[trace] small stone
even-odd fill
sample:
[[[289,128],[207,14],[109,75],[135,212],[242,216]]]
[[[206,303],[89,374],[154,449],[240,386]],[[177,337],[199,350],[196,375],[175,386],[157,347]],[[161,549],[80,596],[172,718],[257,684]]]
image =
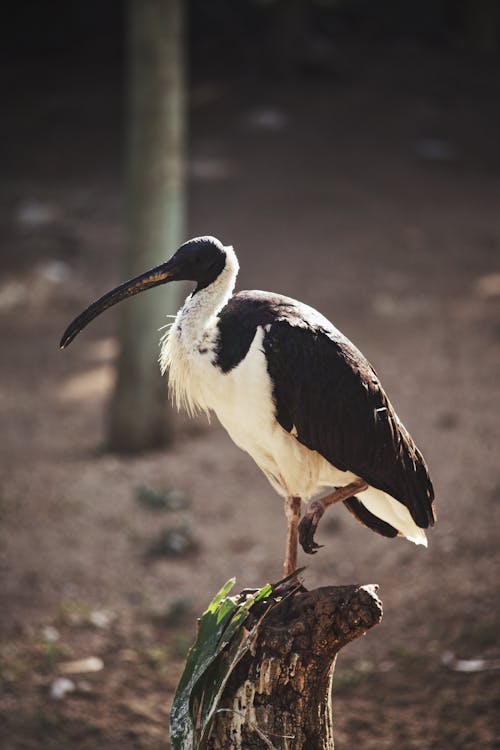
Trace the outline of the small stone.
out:
[[[23,200],[16,206],[15,217],[18,224],[24,227],[31,228],[37,228],[51,224],[58,218],[58,212],[55,206],[49,203],[33,198],[28,198]]]
[[[55,259],[51,259],[38,267],[38,275],[44,280],[54,284],[60,284],[69,280],[72,274],[71,267],[63,261]]]
[[[16,281],[6,281],[0,288],[0,311],[7,311],[15,308],[25,303],[28,296],[28,289],[26,285]]]
[[[48,625],[43,628],[41,632],[41,636],[44,641],[48,643],[53,643],[58,641],[60,637],[59,631],[55,627]]]
[[[78,660],[61,663],[58,668],[61,673],[66,674],[87,673],[91,673],[101,671],[104,666],[103,660],[98,657],[88,657]]]
[[[90,613],[88,619],[90,624],[97,628],[102,629],[107,629],[111,625],[115,618],[114,613],[107,611],[102,610],[98,610]]]
[[[76,688],[75,683],[71,680],[67,678],[62,677],[58,677],[52,682],[50,690],[50,695],[52,699],[56,700],[60,700],[64,698],[68,693],[74,692]]]
[[[457,659],[452,651],[445,651],[441,656],[441,663],[449,669],[457,672],[468,673],[474,673],[483,671],[500,669],[500,659],[486,660],[481,658],[469,659]]]

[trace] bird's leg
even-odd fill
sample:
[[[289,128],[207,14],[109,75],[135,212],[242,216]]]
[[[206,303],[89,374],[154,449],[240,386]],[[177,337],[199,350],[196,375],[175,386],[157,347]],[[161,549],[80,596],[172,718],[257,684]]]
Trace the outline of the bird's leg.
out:
[[[298,536],[298,530],[301,513],[301,499],[298,497],[287,497],[284,504],[287,521],[287,531],[285,555],[284,568],[284,573],[285,577],[294,572],[297,568]]]
[[[304,551],[309,554],[315,554],[317,550],[322,546],[317,544],[314,539],[315,533],[320,520],[328,507],[333,504],[344,501],[358,493],[362,492],[368,488],[368,484],[361,478],[356,481],[337,489],[332,493],[323,498],[315,500],[310,504],[306,512],[299,525],[299,541]]]

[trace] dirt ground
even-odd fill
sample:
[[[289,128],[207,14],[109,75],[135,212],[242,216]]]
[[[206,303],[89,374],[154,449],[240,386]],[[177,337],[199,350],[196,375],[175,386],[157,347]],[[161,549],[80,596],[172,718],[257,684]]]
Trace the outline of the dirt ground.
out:
[[[314,557],[301,556],[307,586],[377,582],[384,605],[384,622],[339,656],[334,685],[337,748],[446,750],[500,748],[498,533],[500,518],[499,400],[500,392],[500,78],[491,63],[443,58],[397,49],[374,60],[362,56],[337,79],[257,83],[208,80],[193,86],[191,115],[189,236],[212,233],[235,246],[241,261],[239,288],[269,289],[297,297],[321,310],[362,349],[378,370],[394,404],[427,457],[436,489],[439,520],[426,551],[402,540],[386,540],[359,526],[343,508],[333,509],[318,534],[325,547]],[[179,417],[174,448],[129,459],[105,452],[106,405],[112,387],[116,323],[114,311],[102,317],[63,354],[56,347],[64,327],[91,299],[121,281],[120,258],[125,239],[121,181],[120,84],[115,70],[93,69],[38,69],[2,71],[11,103],[2,116],[2,274],[0,286],[1,408],[1,588],[0,747],[5,750],[167,749],[169,706],[198,615],[222,583],[236,575],[238,589],[280,578],[284,524],[281,503],[249,457],[237,450],[219,425]],[[155,511],[137,501],[140,486],[185,492],[191,504],[178,510]],[[179,528],[194,542],[186,554],[170,557],[149,554],[161,530]],[[96,671],[64,674],[64,663],[90,657]],[[58,700],[50,695],[62,675],[71,680],[74,690]]]

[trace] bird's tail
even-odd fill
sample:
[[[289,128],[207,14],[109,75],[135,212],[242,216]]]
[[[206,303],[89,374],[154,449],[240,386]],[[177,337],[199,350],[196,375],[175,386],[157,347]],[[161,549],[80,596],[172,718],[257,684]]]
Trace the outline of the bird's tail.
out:
[[[350,498],[343,503],[347,508],[360,522],[374,531],[386,537],[403,536],[418,545],[427,546],[427,540],[424,530],[417,525],[404,505],[380,490],[370,487],[358,497]]]

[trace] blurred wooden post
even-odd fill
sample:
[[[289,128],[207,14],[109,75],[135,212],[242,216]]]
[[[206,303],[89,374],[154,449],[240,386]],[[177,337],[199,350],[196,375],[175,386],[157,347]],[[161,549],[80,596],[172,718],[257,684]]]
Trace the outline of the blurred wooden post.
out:
[[[377,586],[345,586],[323,588],[308,592],[300,592],[279,603],[263,621],[254,647],[245,655],[232,674],[225,688],[208,744],[209,750],[333,750],[333,727],[331,697],[332,681],[337,653],[346,644],[360,636],[382,619],[382,605],[376,594]]]
[[[184,0],[129,0],[127,50],[128,67],[127,158],[127,198],[128,245],[125,260],[124,278],[128,278],[166,260],[184,240],[185,210],[184,182],[185,82],[183,51],[184,29],[183,18]],[[116,386],[111,404],[108,443],[113,450],[131,452],[154,448],[166,443],[171,436],[172,427],[167,404],[166,380],[161,377],[158,364],[160,328],[168,322],[166,316],[177,311],[183,289],[173,284],[142,294],[129,303],[120,306],[120,349]]]

